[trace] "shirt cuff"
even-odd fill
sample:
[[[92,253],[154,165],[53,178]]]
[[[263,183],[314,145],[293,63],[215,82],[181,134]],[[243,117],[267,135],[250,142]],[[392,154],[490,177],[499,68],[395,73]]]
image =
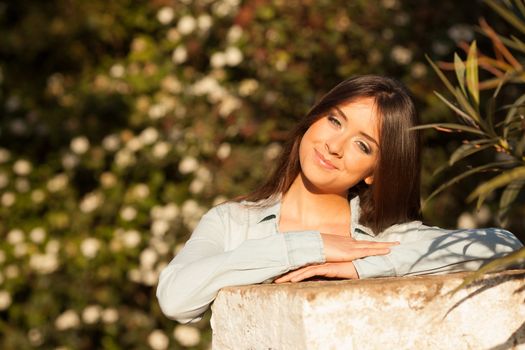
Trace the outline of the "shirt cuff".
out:
[[[296,269],[305,265],[317,263],[324,263],[325,259],[322,239],[319,231],[303,231],[299,232],[292,232],[284,233],[285,242],[287,247],[289,264],[291,269]]]
[[[392,277],[396,276],[395,268],[388,256],[382,255],[384,256],[370,256],[365,258],[354,260],[353,263],[356,269],[360,279],[366,278],[383,277]]]

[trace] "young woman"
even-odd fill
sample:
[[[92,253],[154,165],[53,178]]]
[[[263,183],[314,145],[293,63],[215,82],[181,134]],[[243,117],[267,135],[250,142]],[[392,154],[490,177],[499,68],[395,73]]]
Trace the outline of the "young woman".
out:
[[[488,259],[504,255],[523,246],[510,232],[501,229],[447,230],[427,226],[418,221],[420,206],[420,165],[418,133],[409,129],[418,124],[416,111],[412,100],[403,86],[393,79],[377,76],[358,76],[342,82],[324,96],[298,125],[283,150],[274,173],[260,189],[237,200],[218,205],[205,214],[182,250],[161,273],[157,293],[162,311],[169,317],[182,322],[198,321],[222,287],[267,282],[296,282],[315,276],[350,279],[452,272],[477,269]]]

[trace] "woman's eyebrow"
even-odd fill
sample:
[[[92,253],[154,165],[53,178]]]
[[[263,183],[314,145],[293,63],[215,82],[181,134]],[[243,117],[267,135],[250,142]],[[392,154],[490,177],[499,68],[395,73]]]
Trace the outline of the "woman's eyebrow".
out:
[[[377,141],[371,136],[362,131],[359,131],[360,136],[361,135],[373,143],[379,148],[379,145]],[[348,119],[347,117],[339,107],[335,106],[334,107],[334,108],[341,117],[348,121]]]

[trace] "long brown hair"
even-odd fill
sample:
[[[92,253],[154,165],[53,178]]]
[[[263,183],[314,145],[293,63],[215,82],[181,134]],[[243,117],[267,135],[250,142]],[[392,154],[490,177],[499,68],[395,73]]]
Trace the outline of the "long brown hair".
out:
[[[251,202],[258,202],[262,206],[270,204],[275,196],[286,193],[301,170],[299,158],[299,146],[303,136],[310,126],[334,107],[354,101],[359,98],[373,98],[380,117],[380,148],[378,162],[374,170],[373,183],[369,186],[362,181],[349,190],[349,197],[359,194],[361,210],[360,223],[369,227],[377,234],[393,224],[414,220],[419,217],[420,207],[420,147],[419,132],[408,129],[418,124],[418,115],[410,94],[400,82],[391,78],[372,75],[364,75],[350,78],[340,83],[321,98],[298,124],[285,144],[277,161],[277,166],[267,181],[259,188],[247,195],[237,198],[236,201],[245,200]]]

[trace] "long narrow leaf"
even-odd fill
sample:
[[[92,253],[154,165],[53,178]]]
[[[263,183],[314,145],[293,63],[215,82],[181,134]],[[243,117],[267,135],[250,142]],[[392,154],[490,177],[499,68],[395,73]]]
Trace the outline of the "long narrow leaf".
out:
[[[454,57],[454,64],[456,75],[462,91],[465,96],[467,94],[465,88],[465,72],[466,68],[464,63],[459,56],[455,52]]]
[[[522,17],[525,17],[525,6],[522,0],[515,0],[514,3],[516,7],[520,12]]]
[[[518,180],[525,179],[525,166],[522,166],[506,171],[503,173],[480,185],[467,197],[467,201],[471,201],[475,198],[480,197],[485,197],[493,191],[498,188],[506,185],[514,181]]]
[[[477,145],[467,144],[461,146],[457,149],[454,152],[449,159],[449,165],[452,166],[458,161],[464,158],[481,151],[493,146],[496,142],[492,143],[494,144],[486,144],[482,146]]]
[[[450,92],[454,95],[455,95],[455,90],[451,83],[449,81],[445,76],[443,73],[430,58],[428,55],[425,55],[425,56],[427,60],[438,76]]]
[[[454,131],[459,132],[467,132],[475,134],[480,135],[486,136],[486,134],[482,131],[476,128],[471,127],[464,125],[452,123],[431,123],[433,124],[418,125],[420,126],[411,127],[410,130],[417,130],[433,128],[434,129],[441,129]]]
[[[466,67],[466,81],[468,90],[473,98],[477,107],[479,104],[479,88],[478,69],[477,50],[476,41],[473,41],[470,46],[467,58]]]
[[[473,282],[479,279],[486,273],[492,272],[501,269],[514,265],[522,263],[525,258],[525,248],[521,248],[521,249],[511,253],[503,257],[494,260],[485,265],[477,271],[465,278],[463,282],[457,287],[448,294],[454,294],[458,291],[469,285]]]
[[[511,165],[515,161],[503,161],[501,162],[495,162],[488,164],[483,165],[469,170],[461,174],[456,176],[450,180],[445,183],[441,185],[435,190],[425,199],[425,203],[447,188],[456,183],[472,175],[486,171],[498,169],[498,167]]]
[[[440,94],[438,92],[434,91],[435,95],[444,103],[450,108],[460,115],[461,116],[467,121],[471,124],[477,125],[476,124],[476,123],[471,116],[463,111],[453,104]],[[462,96],[463,98],[464,100],[464,96]]]
[[[509,129],[511,122],[514,118],[519,109],[525,102],[525,94],[524,94],[518,98],[515,102],[514,104],[515,106],[510,108],[506,115],[504,127],[503,132],[503,138],[507,138],[508,137]]]
[[[510,205],[515,200],[524,184],[524,181],[516,181],[510,183],[505,189],[501,197],[500,196],[499,209],[500,215],[505,215],[503,214],[507,212]]]
[[[510,24],[520,31],[524,34],[525,34],[525,25],[522,20],[517,17],[509,10],[498,4],[498,2],[491,0],[484,0],[487,4],[490,7],[502,17]]]

